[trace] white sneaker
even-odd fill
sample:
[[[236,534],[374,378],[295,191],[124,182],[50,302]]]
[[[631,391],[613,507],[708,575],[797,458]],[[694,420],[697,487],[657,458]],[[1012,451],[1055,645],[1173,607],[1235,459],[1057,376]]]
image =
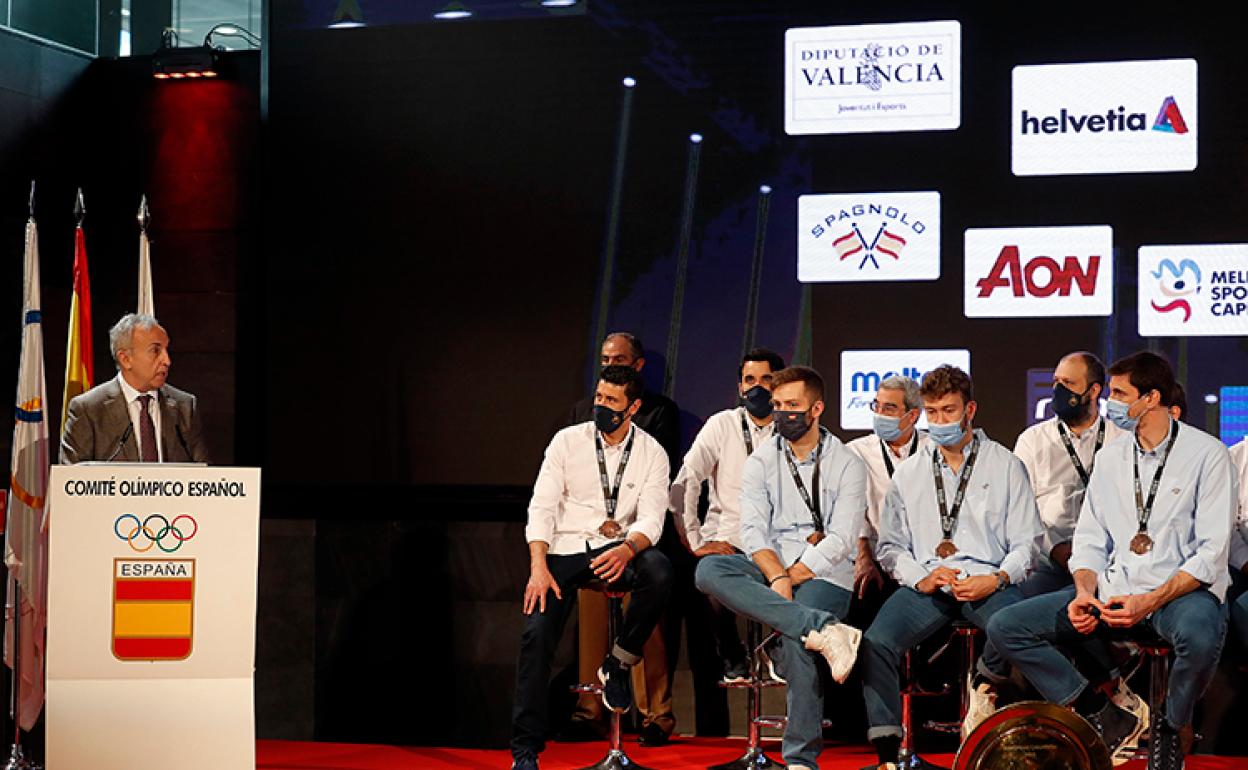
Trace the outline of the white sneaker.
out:
[[[968,710],[961,727],[961,738],[964,743],[970,733],[980,724],[997,710],[997,694],[991,684],[985,682],[969,690],[969,697]]]
[[[842,623],[829,623],[821,629],[809,632],[803,639],[806,649],[820,652],[828,662],[832,677],[837,683],[844,683],[854,665],[863,633],[858,629]]]
[[[803,765],[787,765],[786,770],[813,770],[813,769]]]
[[[1125,679],[1120,679],[1117,689],[1110,698],[1114,705],[1130,713],[1143,725],[1151,725],[1150,716],[1150,709],[1147,701],[1135,693],[1129,688]],[[1135,757],[1140,747],[1141,738],[1146,734],[1146,730],[1135,736],[1130,737],[1113,753],[1112,760],[1115,766],[1123,764]]]

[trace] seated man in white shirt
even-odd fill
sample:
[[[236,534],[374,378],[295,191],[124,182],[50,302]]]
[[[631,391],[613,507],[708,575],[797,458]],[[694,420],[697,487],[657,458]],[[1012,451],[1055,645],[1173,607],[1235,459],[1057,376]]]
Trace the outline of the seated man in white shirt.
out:
[[[916,428],[923,409],[919,383],[904,375],[892,375],[881,382],[871,406],[873,414],[873,433],[850,441],[848,446],[861,456],[868,470],[869,487],[866,526],[858,545],[858,554],[855,560],[855,597],[862,600],[871,586],[884,590],[886,585],[875,558],[875,551],[879,535],[880,512],[897,466],[928,445],[927,432]]]
[[[682,541],[696,557],[738,554],[742,546],[740,497],[743,467],[750,454],[772,436],[773,410],[771,402],[772,379],[784,366],[783,359],[774,352],[759,347],[747,353],[740,363],[737,386],[743,405],[716,413],[708,418],[687,453],[670,491],[670,507],[676,521],[683,522]],[[712,597],[709,602],[716,648],[723,665],[723,683],[744,682],[749,676],[745,650],[738,634],[735,615]],[[704,521],[699,522],[698,505],[702,481],[708,481],[708,507]]]
[[[630,421],[639,408],[643,386],[640,374],[629,366],[606,366],[596,387],[594,421],[571,426],[556,433],[545,453],[529,507],[526,537],[529,544],[531,571],[524,597],[525,622],[517,667],[511,748],[515,770],[537,770],[537,755],[544,749],[548,718],[547,696],[551,663],[578,588],[594,579],[631,589],[631,598],[619,633],[597,674],[605,686],[602,698],[606,707],[622,712],[631,706],[628,669],[639,660],[644,644],[659,620],[671,590],[672,568],[666,557],[652,546],[661,536],[667,501],[668,463],[664,447]]]

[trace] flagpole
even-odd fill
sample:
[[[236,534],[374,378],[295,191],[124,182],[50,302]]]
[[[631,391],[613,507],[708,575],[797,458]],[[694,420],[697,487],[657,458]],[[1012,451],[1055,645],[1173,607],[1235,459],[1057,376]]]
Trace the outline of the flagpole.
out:
[[[10,695],[10,705],[9,712],[13,721],[13,742],[11,746],[9,759],[3,770],[42,770],[41,766],[26,759],[21,744],[20,696],[21,648],[21,616],[22,594],[21,584],[14,576],[11,568],[6,568],[6,595],[5,618],[12,630],[13,643],[12,668],[9,675]],[[34,222],[34,206],[36,183],[32,179],[28,205],[29,222]],[[11,518],[6,510],[5,523],[6,553],[8,550],[9,528],[12,524]]]

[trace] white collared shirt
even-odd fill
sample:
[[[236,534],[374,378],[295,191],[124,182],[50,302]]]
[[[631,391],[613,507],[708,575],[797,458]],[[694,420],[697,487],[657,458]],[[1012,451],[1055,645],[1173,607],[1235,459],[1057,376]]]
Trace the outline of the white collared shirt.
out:
[[[969,477],[964,499],[951,536],[958,552],[946,557],[937,556],[936,549],[944,537],[931,460],[936,455],[948,508],[952,508],[960,480],[932,442],[897,468],[882,510],[877,559],[902,585],[913,587],[938,566],[946,566],[971,576],[1006,573],[1011,584],[1020,582],[1032,571],[1042,536],[1042,527],[1025,469],[1017,457],[978,429],[974,430],[980,445],[976,463]],[[974,442],[968,442],[962,451],[965,463]]]
[[[555,434],[546,450],[529,505],[526,538],[527,542],[542,541],[548,543],[550,555],[566,555],[600,547],[614,541],[598,532],[607,517],[595,446],[596,427],[593,420],[568,427]],[[606,467],[611,486],[615,486],[624,448],[633,440],[630,458],[620,482],[615,518],[622,528],[621,537],[632,531],[643,534],[655,545],[661,536],[667,507],[668,465],[666,452],[658,441],[633,424],[624,440],[614,445],[603,442]]]
[[[1147,528],[1153,547],[1143,554],[1135,554],[1128,546],[1139,530],[1134,487],[1133,457],[1139,443],[1134,434],[1124,435],[1102,450],[1079,515],[1069,563],[1071,574],[1082,568],[1099,574],[1099,598],[1146,593],[1161,586],[1182,569],[1222,601],[1229,583],[1228,561],[1230,536],[1236,519],[1238,484],[1228,450],[1217,438],[1182,423],[1162,476]],[[1165,453],[1168,437],[1151,450],[1138,449],[1142,496],[1147,500],[1154,476]]]
[[[1085,492],[1083,483],[1071,460],[1060,435],[1057,416],[1027,428],[1018,438],[1013,452],[1026,467],[1045,529],[1043,552],[1046,557],[1056,545],[1068,542],[1072,539]],[[1105,425],[1103,448],[1125,433],[1120,428],[1101,417],[1078,436],[1067,428],[1067,433],[1085,471],[1095,468],[1093,455],[1100,423]]]
[[[1248,561],[1248,436],[1229,450],[1239,484],[1238,508],[1235,532],[1232,533],[1230,545],[1230,566],[1235,570],[1241,570]]]
[[[710,541],[725,541],[737,548],[742,549],[740,530],[740,502],[742,473],[748,454],[742,426],[744,422],[754,449],[760,446],[773,434],[773,422],[760,426],[750,419],[744,406],[717,412],[706,421],[686,455],[670,490],[669,505],[677,521],[682,522],[684,536],[690,549],[695,551]],[[697,510],[701,483],[704,479],[709,482],[708,508],[704,523],[699,523]]]
[[[920,431],[916,429],[912,437],[899,448],[894,449],[873,433],[856,439],[848,443],[848,447],[855,451],[866,463],[868,474],[868,490],[866,524],[862,537],[867,537],[874,546],[879,539],[880,513],[892,476],[884,459],[883,451],[888,451],[895,471],[898,466],[912,454],[912,447],[916,453],[927,447],[930,440],[926,431]],[[916,446],[914,438],[918,438]]]
[[[158,461],[163,462],[163,451],[160,440],[162,426],[159,391],[149,391],[145,394],[132,387],[119,372],[117,376],[127,407],[133,428],[133,436],[136,444],[139,448],[139,456],[142,457],[143,446],[140,419],[143,406],[139,399],[140,395],[148,395],[152,397],[148,404],[148,411],[153,423],[155,431]]]

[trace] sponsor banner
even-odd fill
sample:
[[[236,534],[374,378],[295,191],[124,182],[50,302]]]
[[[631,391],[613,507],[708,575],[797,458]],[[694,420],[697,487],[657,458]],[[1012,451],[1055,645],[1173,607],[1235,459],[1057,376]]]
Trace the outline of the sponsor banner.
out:
[[[1195,170],[1198,160],[1197,121],[1197,62],[1193,59],[1160,60],[1021,66],[1014,67],[1012,81],[1012,170],[1017,176],[1172,171]]]
[[[1113,312],[1113,234],[1110,226],[1073,226],[983,229],[968,229],[965,234],[964,305],[966,317],[1107,316]]]
[[[1221,386],[1219,396],[1219,430],[1221,439],[1229,446],[1233,446],[1248,437],[1248,386]]]
[[[961,27],[958,21],[927,22],[787,29],[785,36],[785,130],[789,135],[938,130],[956,129],[960,125]]]
[[[1186,246],[1144,246],[1139,249],[1138,302],[1139,335],[1143,337],[1170,336],[1248,336],[1248,243]]]
[[[927,350],[844,350],[841,355],[841,428],[845,430],[872,430],[873,416],[870,406],[882,381],[893,375],[907,376],[919,382],[928,371],[944,364],[950,364],[970,373],[970,351],[965,349],[931,349]],[[919,427],[926,428],[926,417],[920,416]]]
[[[798,200],[798,278],[804,282],[843,282],[909,280],[934,280],[940,277],[940,194],[936,192],[873,193],[801,195]]]

